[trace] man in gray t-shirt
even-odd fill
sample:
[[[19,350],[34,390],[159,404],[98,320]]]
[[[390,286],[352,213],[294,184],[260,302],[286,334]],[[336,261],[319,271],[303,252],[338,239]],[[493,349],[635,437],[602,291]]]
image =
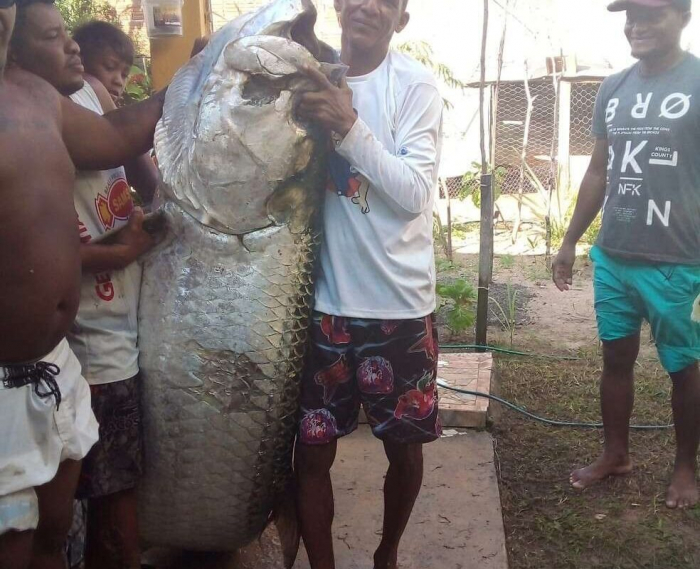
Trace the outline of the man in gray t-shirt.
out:
[[[574,215],[560,251],[553,264],[553,279],[559,290],[568,290],[571,283],[576,244],[601,209],[602,221],[600,235],[590,254],[594,262],[595,308],[604,361],[601,385],[601,397],[606,449],[596,462],[571,474],[571,484],[581,490],[610,475],[624,474],[631,470],[628,440],[629,423],[633,402],[633,368],[639,350],[641,321],[649,320],[662,364],[673,380],[673,408],[677,439],[676,463],[666,498],[666,506],[684,508],[697,504],[696,461],[700,432],[700,324],[694,316],[694,307],[700,300],[700,59],[680,49],[681,33],[690,20],[691,0],[616,0],[607,9],[627,12],[625,31],[638,64],[608,78],[602,85],[596,103],[593,128],[596,143],[590,165],[581,186]]]

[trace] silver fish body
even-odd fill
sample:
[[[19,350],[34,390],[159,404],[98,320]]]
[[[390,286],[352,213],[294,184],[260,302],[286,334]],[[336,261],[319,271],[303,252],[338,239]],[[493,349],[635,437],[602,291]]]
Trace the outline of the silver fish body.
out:
[[[298,382],[305,348],[319,233],[319,213],[325,185],[326,137],[294,118],[295,95],[309,83],[299,71],[300,64],[315,65],[336,81],[343,74],[342,66],[320,63],[319,58],[331,62],[332,51],[314,37],[315,8],[310,0],[278,0],[230,23],[213,36],[208,46],[176,75],[167,95],[163,117],[156,131],[155,146],[162,177],[163,211],[168,223],[167,237],[145,261],[139,313],[139,325],[147,470],[139,491],[141,533],[146,542],[184,549],[218,551],[237,550],[259,535],[268,521],[276,499],[289,478],[299,392]]]

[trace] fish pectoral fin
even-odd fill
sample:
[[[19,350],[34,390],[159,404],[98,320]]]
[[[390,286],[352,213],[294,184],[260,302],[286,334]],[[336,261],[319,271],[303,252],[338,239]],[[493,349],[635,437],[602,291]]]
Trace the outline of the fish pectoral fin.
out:
[[[294,182],[284,185],[276,190],[274,194],[269,198],[267,205],[268,216],[278,225],[288,225],[292,233],[298,233],[304,230],[308,225],[317,208],[317,202],[311,199],[309,190],[305,188],[299,183]]]
[[[284,564],[286,569],[292,569],[298,554],[301,537],[301,529],[298,518],[296,503],[296,485],[293,481],[287,484],[287,487],[279,498],[274,510],[272,517],[280,541]]]

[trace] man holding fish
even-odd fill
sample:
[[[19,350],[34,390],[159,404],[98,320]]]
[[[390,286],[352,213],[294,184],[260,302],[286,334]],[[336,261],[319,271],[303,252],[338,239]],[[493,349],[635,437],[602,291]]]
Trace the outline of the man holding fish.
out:
[[[438,343],[432,314],[435,308],[435,279],[432,233],[432,212],[440,157],[443,105],[434,76],[411,58],[388,49],[393,36],[408,25],[407,0],[335,0],[342,31],[341,60],[349,67],[347,81],[339,89],[317,70],[307,69],[317,88],[301,97],[299,114],[322,125],[330,133],[334,144],[324,216],[325,226],[309,353],[302,379],[301,420],[297,451],[300,517],[304,542],[313,569],[335,568],[332,541],[333,493],[330,475],[338,439],[356,429],[360,404],[364,406],[373,434],[383,442],[389,465],[384,488],[385,513],[382,539],[374,557],[374,569],[396,568],[399,543],[421,487],[423,471],[422,445],[440,437],[436,380]]]

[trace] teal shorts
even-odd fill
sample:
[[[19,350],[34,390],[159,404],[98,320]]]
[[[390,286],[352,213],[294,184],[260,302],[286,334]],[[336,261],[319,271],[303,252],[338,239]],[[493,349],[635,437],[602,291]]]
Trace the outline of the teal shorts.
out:
[[[622,339],[638,333],[644,319],[650,323],[653,335],[662,365],[670,373],[680,372],[700,359],[700,324],[693,319],[694,304],[700,295],[700,266],[638,262],[611,256],[596,246],[591,249],[590,256],[594,263],[594,283],[595,305],[599,336],[602,341],[612,341]]]

